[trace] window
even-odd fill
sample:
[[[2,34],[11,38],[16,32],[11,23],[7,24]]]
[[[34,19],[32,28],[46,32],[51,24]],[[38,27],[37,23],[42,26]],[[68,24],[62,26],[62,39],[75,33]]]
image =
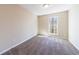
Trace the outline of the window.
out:
[[[50,16],[50,21],[49,22],[50,26],[49,29],[50,27],[50,32],[51,34],[55,34],[55,36],[58,32],[58,16],[53,16],[51,18]]]

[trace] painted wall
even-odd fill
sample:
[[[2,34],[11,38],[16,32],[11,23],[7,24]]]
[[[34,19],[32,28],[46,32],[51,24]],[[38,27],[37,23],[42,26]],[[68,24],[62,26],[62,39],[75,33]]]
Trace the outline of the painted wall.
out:
[[[45,14],[45,16],[38,16],[38,34],[41,34],[48,35],[49,31],[49,25],[48,21],[49,23],[48,18]]]
[[[39,34],[41,34],[45,33],[49,34],[49,17],[56,16],[58,16],[58,35],[59,37],[64,39],[68,39],[68,11],[63,11],[63,12],[51,14],[39,16],[38,18],[39,30],[38,29]]]
[[[37,35],[37,16],[33,14],[29,11],[22,8],[18,5],[0,5],[0,53],[2,53],[11,48],[12,47],[13,47],[24,41],[25,41],[34,36]]]
[[[73,5],[70,10],[69,13],[69,39],[72,44],[78,49],[79,49],[79,5]]]

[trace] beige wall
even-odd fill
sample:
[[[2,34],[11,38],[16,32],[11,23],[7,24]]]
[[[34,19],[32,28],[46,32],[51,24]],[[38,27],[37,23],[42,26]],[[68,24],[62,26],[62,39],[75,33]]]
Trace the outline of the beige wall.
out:
[[[49,20],[48,22],[49,18],[49,17],[54,16],[58,16],[58,36],[61,38],[68,39],[68,11],[63,11],[65,12],[56,13],[47,15],[39,16],[38,17],[38,21],[39,27],[38,25],[39,29],[38,31],[40,31],[37,33],[41,34],[45,33],[49,33]]]
[[[33,14],[27,10],[26,10],[22,8],[18,5],[0,5],[0,53],[4,52],[12,47],[13,47],[22,42],[36,35],[37,33],[37,16]]]
[[[48,21],[48,17],[46,16],[38,16],[38,34],[45,34],[49,33],[48,29],[49,31]]]

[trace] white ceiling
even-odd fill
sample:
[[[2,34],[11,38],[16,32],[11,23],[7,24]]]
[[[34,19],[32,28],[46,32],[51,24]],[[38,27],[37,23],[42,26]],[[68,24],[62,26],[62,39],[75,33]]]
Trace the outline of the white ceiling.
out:
[[[22,4],[21,6],[26,9],[27,9],[37,15],[42,15],[54,13],[64,11],[69,10],[69,9],[71,5],[65,4],[50,4],[48,8],[43,8],[41,5],[43,4]]]

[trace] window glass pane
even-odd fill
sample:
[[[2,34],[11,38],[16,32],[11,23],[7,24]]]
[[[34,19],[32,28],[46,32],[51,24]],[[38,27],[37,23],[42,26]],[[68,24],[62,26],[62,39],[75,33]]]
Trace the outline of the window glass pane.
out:
[[[50,32],[53,33],[57,33],[57,26],[58,20],[58,16],[52,16],[50,20]]]

